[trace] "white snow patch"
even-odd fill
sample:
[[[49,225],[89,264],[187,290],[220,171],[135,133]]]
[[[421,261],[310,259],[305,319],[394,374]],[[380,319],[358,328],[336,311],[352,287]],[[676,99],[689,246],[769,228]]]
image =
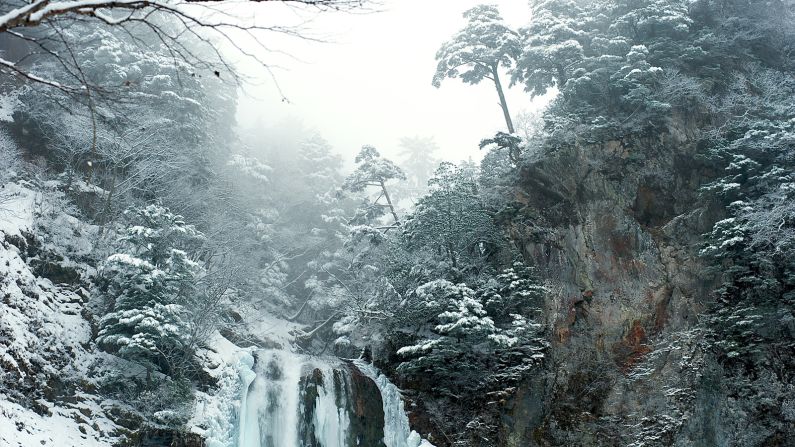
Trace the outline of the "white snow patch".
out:
[[[74,409],[67,409],[50,405],[48,415],[40,415],[17,404],[5,400],[5,396],[0,395],[0,446],[9,447],[56,446],[63,447],[109,447],[113,445],[114,438],[110,438],[101,431],[103,425],[107,428],[106,424],[96,424],[100,431],[95,430],[94,423],[91,419]]]
[[[18,101],[16,95],[2,95],[0,98],[0,122],[13,122],[13,114],[16,108]]]
[[[259,338],[264,338],[279,345],[283,349],[290,350],[293,342],[295,338],[294,334],[301,331],[302,325],[295,323],[286,320],[261,311],[252,310],[241,312],[244,317],[245,324],[247,332]]]
[[[21,231],[30,231],[33,225],[33,216],[36,193],[29,188],[25,184],[13,183],[3,185],[2,191],[3,195],[3,200],[0,204],[0,231],[8,235],[21,236]]]
[[[77,390],[70,398],[57,402],[50,402],[40,399],[32,403],[29,391],[48,386],[51,379],[57,379],[67,383],[78,384],[98,375],[97,365],[107,364],[106,355],[92,350],[90,324],[80,315],[88,295],[84,290],[73,291],[63,285],[55,285],[49,279],[37,277],[22,257],[26,242],[21,233],[35,231],[35,209],[38,196],[25,182],[5,185],[4,190],[12,191],[11,199],[0,207],[0,391],[0,446],[109,446],[117,441],[115,434],[118,428],[106,415],[101,405],[106,403],[97,396]]]

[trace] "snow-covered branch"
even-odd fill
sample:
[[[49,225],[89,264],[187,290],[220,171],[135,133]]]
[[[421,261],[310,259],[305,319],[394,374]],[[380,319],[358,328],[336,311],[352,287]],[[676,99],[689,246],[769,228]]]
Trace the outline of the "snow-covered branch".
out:
[[[218,49],[219,42],[227,45],[261,65],[270,72],[270,65],[257,54],[263,51],[246,50],[239,42],[240,33],[255,42],[264,52],[268,51],[257,34],[261,31],[278,33],[304,39],[313,39],[298,28],[274,25],[268,26],[248,23],[221,9],[222,0],[34,0],[31,4],[20,0],[12,0],[0,6],[0,38],[24,41],[49,57],[60,59],[61,55],[49,47],[50,37],[43,33],[29,29],[51,29],[57,31],[68,27],[73,23],[95,23],[99,26],[120,27],[137,27],[145,29],[164,45],[176,59],[181,59],[198,68],[209,69],[218,77],[223,70],[235,77],[234,71]],[[27,55],[21,60],[0,60],[0,71],[20,77],[27,81],[53,87],[68,93],[76,93],[93,88],[77,78],[74,82],[81,87],[70,86],[31,71],[30,64],[24,63]],[[362,6],[365,0],[247,0],[251,3],[283,3],[301,5],[322,10],[350,10]],[[195,39],[209,46],[211,57],[199,56],[185,46],[184,38]],[[162,17],[169,18],[184,28],[180,31],[168,30],[163,24]]]

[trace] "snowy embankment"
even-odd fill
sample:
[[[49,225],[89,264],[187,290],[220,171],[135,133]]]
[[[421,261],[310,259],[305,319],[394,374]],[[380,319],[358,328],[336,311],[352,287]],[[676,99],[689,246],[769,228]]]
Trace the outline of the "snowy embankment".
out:
[[[202,436],[207,447],[231,447],[237,436],[237,416],[240,412],[240,404],[242,400],[244,378],[240,375],[250,371],[254,360],[248,350],[238,347],[220,335],[216,332],[210,342],[211,350],[206,350],[201,352],[207,372],[216,380],[216,387],[209,392],[197,391],[195,409],[192,417],[188,424],[189,430]]]
[[[34,246],[30,235],[37,233],[37,219],[46,211],[47,201],[42,199],[41,189],[20,181],[4,185],[0,191],[0,372],[0,445],[12,447],[45,446],[109,446],[113,444],[117,427],[105,414],[105,402],[91,392],[96,388],[92,380],[100,374],[103,355],[95,352],[91,344],[91,327],[81,314],[88,299],[86,290],[74,284],[56,284],[49,279],[37,275],[31,264],[51,242],[57,245],[68,242],[74,245],[69,249],[78,251],[88,245],[95,229],[63,214],[48,216],[50,225],[57,228],[53,238],[40,238]],[[82,266],[84,272],[90,267]]]

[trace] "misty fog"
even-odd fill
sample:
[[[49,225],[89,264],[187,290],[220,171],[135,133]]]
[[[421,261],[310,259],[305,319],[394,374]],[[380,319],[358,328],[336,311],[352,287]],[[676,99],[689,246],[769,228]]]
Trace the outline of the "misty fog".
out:
[[[0,447],[760,447],[793,445],[795,437],[795,102],[795,0],[241,0],[0,0]]]
[[[265,74],[257,62],[242,57],[240,65],[252,81],[243,87],[238,108],[237,119],[242,130],[293,122],[319,131],[348,162],[363,144],[371,144],[390,157],[398,157],[398,141],[404,137],[433,137],[439,147],[437,158],[455,162],[468,159],[479,160],[484,154],[477,146],[482,138],[504,128],[493,86],[485,84],[473,87],[452,81],[437,89],[430,84],[436,63],[434,57],[441,42],[464,25],[463,12],[480,3],[476,0],[454,1],[391,0],[371,4],[363,11],[318,14],[284,7],[274,20],[286,16],[305,26],[310,34],[321,39],[321,43],[280,36],[269,45],[288,55],[273,54],[275,68],[272,73],[283,93],[274,88],[270,72]],[[530,9],[525,1],[503,0],[496,2],[509,24],[518,26],[528,19]],[[536,112],[548,101],[548,97],[539,97],[528,103],[520,85],[508,89],[509,102],[517,105],[514,113]],[[282,103],[282,94],[290,101]]]

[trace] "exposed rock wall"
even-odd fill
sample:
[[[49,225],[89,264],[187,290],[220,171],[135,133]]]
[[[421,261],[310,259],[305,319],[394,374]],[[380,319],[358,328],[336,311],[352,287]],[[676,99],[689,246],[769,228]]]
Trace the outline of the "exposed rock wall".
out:
[[[509,232],[527,260],[537,267],[552,289],[545,306],[552,347],[545,370],[520,389],[506,405],[503,431],[504,445],[630,445],[637,439],[652,439],[644,430],[649,427],[659,445],[671,445],[682,430],[683,421],[660,421],[660,415],[692,413],[696,400],[709,400],[715,396],[681,396],[694,386],[699,355],[682,347],[696,347],[699,334],[691,333],[698,315],[708,303],[717,280],[707,275],[698,254],[703,235],[721,215],[721,208],[702,199],[698,189],[716,175],[699,158],[692,127],[680,123],[653,137],[632,137],[597,143],[583,143],[557,148],[523,170],[516,196],[534,218],[515,217]],[[713,424],[702,414],[702,424]]]

